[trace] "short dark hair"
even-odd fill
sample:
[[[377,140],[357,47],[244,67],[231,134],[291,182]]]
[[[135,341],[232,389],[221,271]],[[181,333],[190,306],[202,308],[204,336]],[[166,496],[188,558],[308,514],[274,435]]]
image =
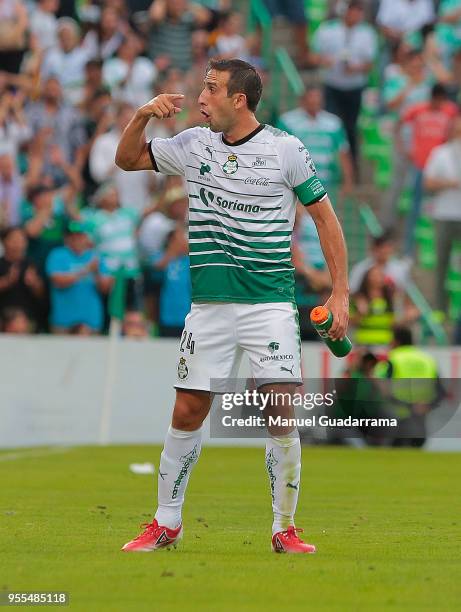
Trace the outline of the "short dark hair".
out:
[[[372,367],[376,365],[378,361],[377,357],[372,353],[368,351],[362,355],[361,360],[361,365],[362,367],[368,365],[372,366]]]
[[[413,335],[411,329],[405,326],[401,325],[397,325],[393,327],[393,333],[394,341],[400,346],[411,346],[413,343]]]
[[[86,62],[85,67],[85,69],[94,68],[102,69],[103,65],[103,59],[93,58]]]
[[[28,194],[28,200],[32,202],[40,195],[44,193],[52,192],[56,189],[53,186],[42,183],[34,186],[29,189],[27,196]]]
[[[384,231],[378,235],[373,237],[372,240],[372,244],[374,247],[378,247],[389,243],[394,242],[394,235],[392,231],[393,230],[386,230]]]
[[[431,91],[431,97],[432,99],[437,98],[442,98],[446,99],[448,96],[447,88],[441,83],[435,83],[432,88]]]
[[[420,48],[412,48],[407,52],[406,57],[407,60],[411,60],[415,58],[420,57],[423,55],[423,50]]]
[[[434,32],[435,28],[435,21],[431,23],[426,24],[421,28],[420,32],[424,42],[425,42],[428,36]]]
[[[220,13],[219,18],[221,24],[223,24],[229,20],[230,18],[236,14],[237,14],[237,11],[233,10],[228,10]]]
[[[92,103],[103,97],[110,96],[111,96],[111,92],[109,88],[105,87],[101,87],[97,89],[96,89],[91,99]]]
[[[246,95],[248,109],[255,112],[262,94],[262,83],[261,78],[256,69],[250,64],[242,60],[237,59],[223,60],[217,60],[211,59],[208,63],[206,70],[206,74],[211,70],[216,70],[222,72],[229,72],[230,75],[227,87],[229,97],[236,93],[242,93]]]

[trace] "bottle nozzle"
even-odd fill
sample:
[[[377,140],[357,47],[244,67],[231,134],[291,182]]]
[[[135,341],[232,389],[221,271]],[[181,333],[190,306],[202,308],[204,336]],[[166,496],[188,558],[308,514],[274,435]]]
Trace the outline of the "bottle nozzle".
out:
[[[311,311],[310,318],[313,324],[320,325],[324,323],[328,320],[329,316],[329,311],[326,307],[322,306],[318,306]]]

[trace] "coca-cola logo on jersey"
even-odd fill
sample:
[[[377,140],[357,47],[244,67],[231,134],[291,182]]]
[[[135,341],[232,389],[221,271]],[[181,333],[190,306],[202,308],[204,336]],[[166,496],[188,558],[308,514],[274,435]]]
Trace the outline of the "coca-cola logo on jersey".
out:
[[[268,178],[264,178],[262,177],[258,178],[252,177],[247,177],[244,181],[245,184],[249,184],[261,186],[265,186],[265,187],[270,185],[269,180]]]

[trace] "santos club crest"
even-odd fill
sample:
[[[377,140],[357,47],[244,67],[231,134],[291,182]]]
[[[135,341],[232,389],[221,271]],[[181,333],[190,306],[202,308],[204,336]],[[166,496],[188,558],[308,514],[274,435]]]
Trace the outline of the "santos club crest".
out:
[[[222,166],[224,173],[229,174],[233,174],[238,171],[238,167],[237,156],[234,154],[230,154],[228,158],[227,162]]]
[[[189,372],[186,363],[186,359],[182,356],[179,361],[178,367],[177,369],[178,377],[182,380],[183,380],[187,377]]]

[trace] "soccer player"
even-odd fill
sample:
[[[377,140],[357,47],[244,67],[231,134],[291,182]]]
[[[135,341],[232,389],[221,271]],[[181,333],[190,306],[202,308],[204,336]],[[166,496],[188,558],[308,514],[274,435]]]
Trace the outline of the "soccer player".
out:
[[[347,252],[341,228],[324,188],[315,173],[315,167],[307,150],[298,139],[270,126],[258,123],[255,113],[262,91],[261,79],[252,65],[239,60],[211,60],[207,68],[203,90],[198,99],[200,110],[208,126],[188,129],[169,139],[155,138],[146,144],[144,129],[151,118],[165,119],[180,111],[181,94],[161,94],[137,110],[121,137],[116,156],[116,164],[126,171],[152,169],[165,174],[186,176],[189,194],[189,229],[192,306],[186,321],[178,352],[176,396],[172,420],[161,456],[158,480],[158,508],[154,519],[140,535],[123,547],[123,551],[149,551],[175,545],[182,536],[182,508],[189,475],[201,451],[201,426],[209,411],[213,395],[212,380],[234,378],[243,352],[248,353],[254,378],[261,393],[294,393],[301,380],[301,355],[290,246],[297,198],[308,207],[317,227],[322,247],[332,278],[332,293],[326,305],[335,316],[330,336],[336,340],[345,337],[348,321]],[[294,521],[300,481],[301,449],[297,429],[271,427],[266,444],[266,464],[269,476],[273,508],[272,547],[274,552],[313,553],[316,547],[300,540]],[[264,415],[292,416],[292,407],[276,401],[269,403]]]

